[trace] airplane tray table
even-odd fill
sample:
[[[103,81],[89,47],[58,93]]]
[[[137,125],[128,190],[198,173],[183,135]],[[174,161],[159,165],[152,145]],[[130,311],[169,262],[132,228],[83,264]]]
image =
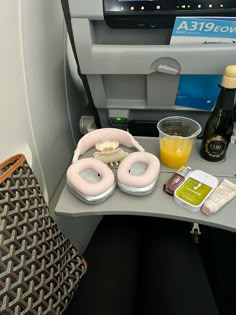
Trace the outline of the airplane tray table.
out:
[[[153,216],[180,220],[194,222],[227,230],[236,231],[236,198],[226,205],[215,214],[208,216],[201,212],[193,213],[175,203],[172,197],[163,192],[163,185],[171,176],[175,171],[161,165],[161,172],[155,189],[150,195],[144,196],[134,196],[123,193],[117,188],[112,196],[103,202],[98,204],[93,205],[84,203],[71,193],[66,183],[55,209],[55,214],[75,217],[78,216],[101,215],[119,215],[123,214],[132,215]],[[235,183],[236,183],[236,165],[235,161],[236,153],[236,145],[230,143],[226,156],[226,160],[222,162],[209,162],[202,159],[199,154],[200,140],[194,146],[188,165],[194,170],[197,169],[202,170],[218,177],[219,181],[226,178]],[[140,144],[144,147],[146,151],[154,154],[159,158],[159,147],[158,138],[136,137]],[[92,154],[87,152],[84,157]]]

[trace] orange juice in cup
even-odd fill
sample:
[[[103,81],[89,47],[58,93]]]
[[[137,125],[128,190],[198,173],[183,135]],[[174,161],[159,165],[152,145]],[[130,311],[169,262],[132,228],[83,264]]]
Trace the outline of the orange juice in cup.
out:
[[[178,116],[173,116],[162,119],[157,125],[159,131],[160,147],[160,159],[161,163],[167,167],[176,169],[182,166],[187,164],[189,158],[192,150],[192,147],[198,134],[201,132],[201,127],[199,123],[189,118]]]
[[[162,163],[166,166],[170,168],[179,168],[184,165],[186,165],[190,155],[192,149],[192,145],[193,145],[192,141],[188,139],[184,139],[174,138],[165,137],[161,139],[160,140],[160,159]]]

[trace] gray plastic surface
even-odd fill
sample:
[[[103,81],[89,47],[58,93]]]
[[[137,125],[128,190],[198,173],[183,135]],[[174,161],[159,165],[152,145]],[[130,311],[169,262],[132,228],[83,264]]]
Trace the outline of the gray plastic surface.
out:
[[[70,9],[71,17],[78,17],[82,18],[84,17],[88,18],[101,19],[103,18],[103,4],[102,0],[69,0],[69,5]]]
[[[170,178],[174,171],[161,165],[161,172],[154,192],[147,196],[139,197],[126,194],[122,192],[117,188],[112,197],[100,204],[94,205],[88,205],[82,202],[71,193],[66,185],[64,188],[55,210],[56,215],[77,216],[101,215],[112,214],[120,214],[163,217],[199,223],[232,231],[236,231],[236,198],[234,199],[217,213],[211,216],[207,216],[201,212],[193,213],[183,208],[175,203],[172,197],[163,192],[163,184]],[[230,145],[227,152],[227,157],[226,161],[219,163],[208,162],[202,159],[199,155],[199,150],[200,142],[197,142],[194,148],[188,164],[193,169],[200,169],[218,177],[220,181],[226,178],[235,183],[236,166],[235,162],[236,152],[236,145]],[[150,138],[136,137],[140,143],[147,151],[159,156],[159,144],[157,138]]]
[[[179,75],[175,74],[176,75],[157,72],[147,75],[147,106],[161,106],[170,107],[170,104],[174,104],[175,102],[177,92],[178,88],[179,79]],[[168,81],[168,88],[164,88],[163,83],[164,82],[165,82]]]

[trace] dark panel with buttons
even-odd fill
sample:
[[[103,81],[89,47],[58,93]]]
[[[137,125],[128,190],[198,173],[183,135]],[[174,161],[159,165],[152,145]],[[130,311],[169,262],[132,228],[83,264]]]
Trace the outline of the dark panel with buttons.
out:
[[[144,1],[130,0],[104,0],[104,16],[107,23],[111,28],[169,28],[173,26],[176,16],[236,16],[236,0],[188,0],[184,1],[176,0],[160,0],[156,1],[148,0]]]

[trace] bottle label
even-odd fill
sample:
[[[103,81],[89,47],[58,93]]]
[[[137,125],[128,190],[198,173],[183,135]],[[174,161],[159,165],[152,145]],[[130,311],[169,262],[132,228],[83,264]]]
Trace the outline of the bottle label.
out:
[[[205,150],[206,148],[206,153],[211,157],[215,158],[219,158],[223,156],[225,152],[227,144],[227,141],[221,136],[218,136],[211,138],[206,141]]]

